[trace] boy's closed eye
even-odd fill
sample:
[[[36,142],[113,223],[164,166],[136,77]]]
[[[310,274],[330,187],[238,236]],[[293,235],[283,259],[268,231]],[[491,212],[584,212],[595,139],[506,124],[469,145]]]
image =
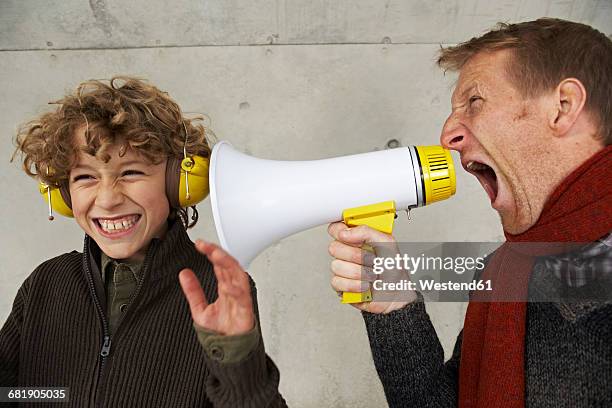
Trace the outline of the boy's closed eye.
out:
[[[139,170],[130,169],[122,172],[121,175],[123,177],[127,177],[142,176],[146,174],[144,172]]]
[[[87,174],[81,174],[73,177],[72,182],[74,183],[80,181],[92,180],[95,178],[91,175]]]
[[[132,178],[146,175],[145,172],[139,170],[131,169],[127,169],[129,170],[122,171],[120,175],[123,177]],[[96,178],[92,175],[88,174],[80,174],[78,175],[77,175],[72,178],[72,182],[75,183],[81,181],[86,181],[93,180]]]

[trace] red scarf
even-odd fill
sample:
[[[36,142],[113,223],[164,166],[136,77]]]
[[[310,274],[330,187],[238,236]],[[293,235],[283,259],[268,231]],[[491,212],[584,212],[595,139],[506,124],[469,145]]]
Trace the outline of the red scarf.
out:
[[[537,223],[524,233],[517,235],[506,234],[507,242],[498,249],[484,271],[482,279],[492,279],[493,289],[498,288],[526,300],[529,280],[535,256],[562,252],[562,246],[533,249],[528,253],[516,251],[509,246],[516,242],[592,242],[612,231],[612,146],[607,146],[584,163],[567,177],[550,196]],[[525,406],[525,341],[527,304],[523,302],[472,302],[468,306],[464,325],[460,367],[459,392],[459,408],[521,408]]]

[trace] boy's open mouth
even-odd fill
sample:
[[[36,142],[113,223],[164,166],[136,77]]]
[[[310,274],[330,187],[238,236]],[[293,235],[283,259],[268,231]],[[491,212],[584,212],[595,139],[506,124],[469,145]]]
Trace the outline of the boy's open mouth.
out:
[[[491,203],[494,203],[497,197],[498,193],[498,183],[496,174],[494,170],[489,166],[483,163],[475,161],[469,161],[465,166],[466,170],[470,173],[476,176],[485,190],[489,196]]]
[[[131,231],[138,222],[141,216],[137,214],[133,214],[135,215],[130,215],[111,218],[95,218],[94,220],[99,229],[106,235],[117,235],[126,233]]]

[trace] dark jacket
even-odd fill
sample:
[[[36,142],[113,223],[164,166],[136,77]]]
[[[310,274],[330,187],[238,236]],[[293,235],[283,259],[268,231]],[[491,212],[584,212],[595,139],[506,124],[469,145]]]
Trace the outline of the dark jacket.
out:
[[[216,279],[208,259],[196,251],[181,223],[175,221],[162,241],[154,238],[147,252],[143,266],[143,277],[115,333],[109,337],[104,290],[99,270],[100,250],[94,241],[86,235],[83,254],[73,251],[44,262],[28,277],[19,290],[11,312],[0,333],[0,386],[46,386],[69,387],[70,406],[129,407],[253,407],[284,406],[284,401],[278,392],[279,372],[265,352],[263,342],[244,360],[236,364],[225,364],[208,357],[197,339],[187,303],[178,281],[178,274],[185,266],[194,269],[210,302],[217,298]],[[255,312],[258,313],[255,287],[251,280]]]

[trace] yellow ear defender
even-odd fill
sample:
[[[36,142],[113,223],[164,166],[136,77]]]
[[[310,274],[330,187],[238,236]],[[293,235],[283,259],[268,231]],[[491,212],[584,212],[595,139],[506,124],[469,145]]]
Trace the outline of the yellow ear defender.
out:
[[[185,132],[185,143],[183,149],[183,157],[181,161],[175,158],[169,158],[166,170],[166,191],[170,204],[174,208],[185,208],[193,206],[205,199],[209,193],[209,178],[208,174],[209,166],[209,158],[195,155],[189,156],[186,148],[187,144],[188,132],[184,121],[183,125]]]
[[[56,187],[52,187],[46,184],[41,182],[39,185],[39,191],[44,198],[48,205],[48,218],[51,222],[54,218],[53,211],[57,211],[56,212],[67,217],[73,217],[73,213],[70,205],[66,201],[62,195],[60,188]]]
[[[205,199],[209,193],[209,159],[201,156],[185,157],[181,162],[181,174],[179,186],[179,202],[181,208],[189,207],[195,205]]]
[[[172,208],[185,208],[193,206],[204,200],[209,195],[209,158],[196,155],[188,156],[185,145],[182,158],[170,157],[167,162],[165,179],[166,183],[166,195]],[[53,211],[68,217],[73,217],[71,201],[67,185],[60,187],[53,187],[41,182],[39,186],[39,191],[47,203],[49,211],[49,221],[54,219]],[[186,135],[188,130],[184,124]]]

